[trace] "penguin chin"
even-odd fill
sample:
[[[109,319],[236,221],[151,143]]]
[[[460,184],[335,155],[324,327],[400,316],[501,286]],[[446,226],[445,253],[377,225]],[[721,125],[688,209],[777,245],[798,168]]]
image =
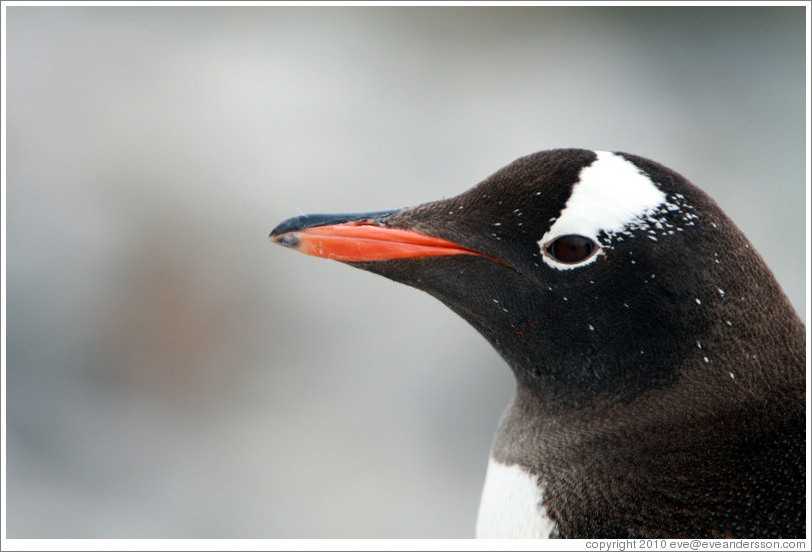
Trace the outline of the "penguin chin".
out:
[[[672,333],[663,327],[674,321],[670,318],[654,319],[646,331],[634,331],[622,319],[616,328],[618,337],[612,348],[601,349],[598,343],[607,329],[592,326],[578,314],[590,309],[585,298],[573,293],[568,297],[530,280],[507,266],[477,256],[455,255],[443,257],[347,263],[353,266],[424,291],[442,302],[479,332],[509,365],[519,385],[527,389],[552,413],[579,410],[590,404],[627,403],[646,391],[675,383],[678,375],[673,358],[680,356],[679,346],[670,342]],[[658,354],[658,347],[668,351],[667,355]]]

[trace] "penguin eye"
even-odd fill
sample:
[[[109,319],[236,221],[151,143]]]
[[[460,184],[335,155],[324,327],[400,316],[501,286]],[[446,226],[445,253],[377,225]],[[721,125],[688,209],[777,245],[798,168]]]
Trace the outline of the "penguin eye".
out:
[[[570,264],[578,263],[590,257],[596,250],[596,245],[593,240],[580,235],[570,234],[561,236],[550,242],[546,245],[545,250],[546,254],[552,258],[560,262]]]

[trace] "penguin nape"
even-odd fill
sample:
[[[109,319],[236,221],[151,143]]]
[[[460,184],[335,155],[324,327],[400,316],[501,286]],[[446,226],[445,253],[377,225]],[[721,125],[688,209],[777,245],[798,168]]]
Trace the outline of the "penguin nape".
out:
[[[474,326],[504,358],[516,377],[517,389],[497,427],[477,522],[477,538],[711,538],[804,538],[806,533],[805,328],[763,260],[712,199],[679,174],[652,161],[630,154],[561,148],[520,158],[461,195],[409,208],[371,213],[296,216],[277,225],[269,238],[306,254],[338,260],[430,293]]]

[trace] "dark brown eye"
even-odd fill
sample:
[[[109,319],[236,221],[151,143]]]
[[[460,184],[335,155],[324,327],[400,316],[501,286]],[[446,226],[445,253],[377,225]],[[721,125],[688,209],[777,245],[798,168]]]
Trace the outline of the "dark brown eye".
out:
[[[549,256],[561,262],[570,264],[582,261],[590,257],[594,252],[596,247],[594,241],[586,237],[578,235],[564,235],[547,244],[546,251]]]

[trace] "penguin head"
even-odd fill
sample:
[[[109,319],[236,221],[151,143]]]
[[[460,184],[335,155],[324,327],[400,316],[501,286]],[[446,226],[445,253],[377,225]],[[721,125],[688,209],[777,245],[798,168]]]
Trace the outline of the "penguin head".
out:
[[[477,329],[511,366],[519,384],[551,409],[578,409],[588,404],[630,402],[645,392],[687,381],[713,388],[721,397],[751,376],[751,386],[763,372],[746,342],[751,339],[754,316],[763,335],[780,335],[798,320],[768,269],[748,241],[710,197],[677,173],[652,161],[630,154],[564,149],[540,152],[519,159],[459,196],[400,210],[346,215],[308,215],[286,220],[271,233],[272,240],[308,254],[336,259],[425,291],[438,298]],[[739,354],[736,375],[728,362],[732,354]]]

